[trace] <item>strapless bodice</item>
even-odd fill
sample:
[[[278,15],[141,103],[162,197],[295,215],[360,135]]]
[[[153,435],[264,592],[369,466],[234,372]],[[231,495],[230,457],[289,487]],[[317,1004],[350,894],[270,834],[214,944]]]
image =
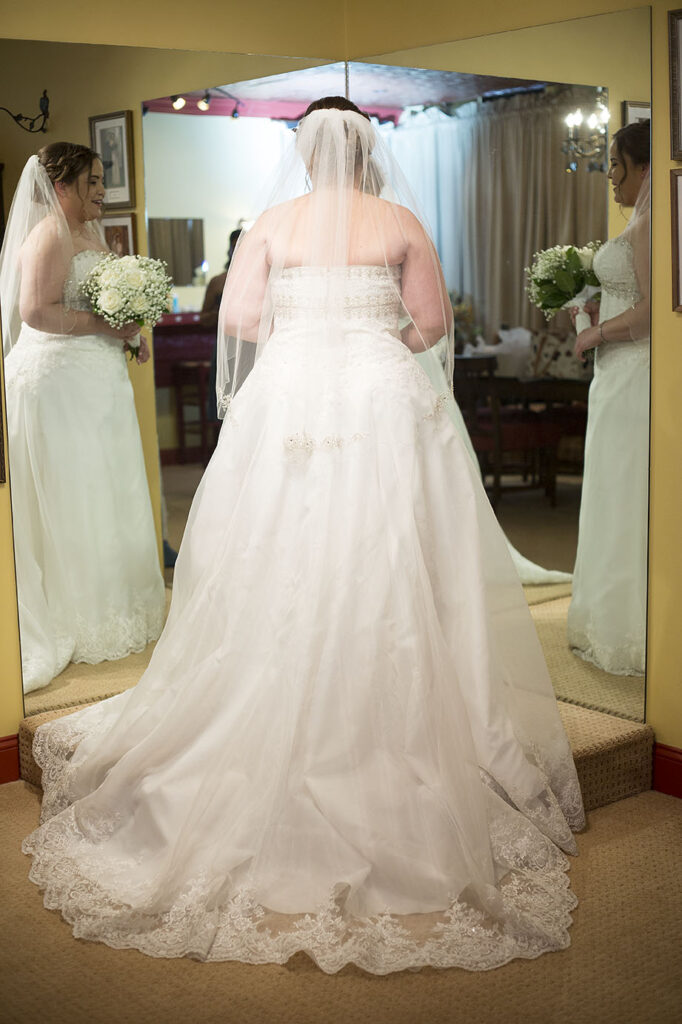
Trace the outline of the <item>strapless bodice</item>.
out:
[[[86,249],[75,254],[71,261],[70,268],[63,287],[63,303],[66,308],[81,311],[91,311],[90,300],[82,293],[81,288],[87,276],[96,264],[107,254],[102,250]]]
[[[340,323],[353,329],[363,325],[369,328],[397,332],[401,309],[400,290],[401,271],[399,266],[354,265],[340,268],[286,267],[273,282],[272,293],[276,329],[334,323]]]
[[[114,374],[121,380],[127,379],[127,369],[121,340],[109,334],[84,334],[48,333],[23,323],[18,340],[7,360],[7,371],[12,376],[13,386],[42,387],[49,377],[67,364],[78,365],[83,372],[93,375]],[[100,250],[87,249],[76,253],[72,258],[62,293],[62,301],[66,310],[91,312],[90,300],[80,290],[90,270],[107,254]],[[64,319],[66,328],[70,318],[67,313]]]
[[[606,242],[594,256],[594,270],[601,284],[600,322],[606,321],[633,308],[642,298],[635,270],[633,249],[625,234]],[[649,338],[642,338],[633,341],[611,342],[598,346],[595,353],[595,370],[604,369],[616,362],[636,363],[648,367],[649,357]]]

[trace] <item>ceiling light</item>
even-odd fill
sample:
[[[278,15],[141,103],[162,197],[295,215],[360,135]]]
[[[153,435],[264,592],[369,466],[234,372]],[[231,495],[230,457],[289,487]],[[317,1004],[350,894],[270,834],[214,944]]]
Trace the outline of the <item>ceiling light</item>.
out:
[[[171,97],[172,106],[176,110],[181,110],[185,106],[186,102],[185,98],[182,96],[175,95]]]
[[[206,91],[203,97],[197,102],[197,106],[199,110],[205,111],[209,110],[211,99],[210,95],[208,91]]]

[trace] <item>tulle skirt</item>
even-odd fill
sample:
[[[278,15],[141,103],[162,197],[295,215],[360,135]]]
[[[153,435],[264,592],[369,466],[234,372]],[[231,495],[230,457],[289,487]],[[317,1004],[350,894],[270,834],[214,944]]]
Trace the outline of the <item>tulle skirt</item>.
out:
[[[44,334],[25,325],[5,364],[10,467],[24,688],[26,692],[45,686],[71,661],[93,663],[120,658],[143,647],[161,633],[165,602],[150,500],[132,390],[120,344],[99,336],[68,337]]]
[[[179,555],[170,617],[145,675],[134,690],[38,729],[35,748],[45,787],[43,824],[24,844],[34,858],[31,876],[82,937],[155,955],[282,963],[302,949],[329,973],[351,962],[377,974],[430,964],[482,969],[566,946],[574,898],[566,882],[564,851],[575,852],[573,835],[584,819],[575,769],[529,612],[504,540],[467,454],[439,397],[408,351],[390,333],[350,332],[343,351],[285,330],[275,333],[229,411],[214,455],[197,492]]]

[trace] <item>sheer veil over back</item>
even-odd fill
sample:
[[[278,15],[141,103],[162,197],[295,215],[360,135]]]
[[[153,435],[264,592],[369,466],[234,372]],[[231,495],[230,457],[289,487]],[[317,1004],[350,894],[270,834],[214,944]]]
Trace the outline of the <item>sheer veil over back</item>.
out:
[[[273,202],[242,240],[228,274],[220,317],[219,395],[226,413],[218,447],[196,494],[178,559],[170,615],[147,672],[134,690],[38,729],[35,750],[46,784],[42,826],[24,843],[48,906],[60,908],[77,935],[156,955],[282,963],[302,949],[329,973],[351,962],[377,974],[427,965],[486,969],[567,945],[573,897],[564,874],[584,815],[575,770],[533,624],[504,540],[471,461],[438,393],[411,354],[450,336],[451,314],[433,245],[416,215],[400,201],[399,179],[366,118],[354,110],[320,109],[303,118]]]

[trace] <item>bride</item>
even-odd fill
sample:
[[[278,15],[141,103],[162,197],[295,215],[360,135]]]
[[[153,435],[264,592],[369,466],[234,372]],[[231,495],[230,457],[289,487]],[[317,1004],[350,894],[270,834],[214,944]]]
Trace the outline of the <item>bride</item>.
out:
[[[72,661],[94,663],[123,657],[156,639],[162,629],[165,601],[139,429],[123,346],[140,330],[135,323],[117,330],[92,313],[79,288],[87,274],[108,250],[99,226],[104,195],[103,166],[97,154],[84,146],[59,142],[48,145],[28,160],[14,197],[0,259],[0,290],[15,549],[24,692],[45,686]],[[140,361],[150,358],[145,343],[140,346]]]
[[[23,844],[33,859],[31,876],[81,937],[158,956],[280,964],[303,950],[327,973],[351,962],[375,974],[428,965],[483,970],[567,946],[573,897],[564,874],[584,817],[575,768],[521,586],[475,469],[438,394],[412,355],[451,335],[451,312],[434,248],[407,202],[402,180],[365,115],[346,99],[332,98],[313,103],[303,118],[273,201],[238,246],[225,286],[220,319],[218,386],[226,423],[195,499],[179,555],[169,619],[145,675],[132,691],[40,727],[33,749],[43,772],[43,823]]]
[[[635,209],[623,234],[605,244],[595,255],[594,268],[602,287],[598,324],[588,328],[577,337],[576,355],[595,348],[595,371],[589,394],[584,473],[572,599],[568,615],[568,643],[575,654],[612,674],[633,675],[644,674],[646,638],[650,333],[649,270],[650,226],[649,120],[628,125],[616,132],[611,146],[609,175],[617,202]]]

